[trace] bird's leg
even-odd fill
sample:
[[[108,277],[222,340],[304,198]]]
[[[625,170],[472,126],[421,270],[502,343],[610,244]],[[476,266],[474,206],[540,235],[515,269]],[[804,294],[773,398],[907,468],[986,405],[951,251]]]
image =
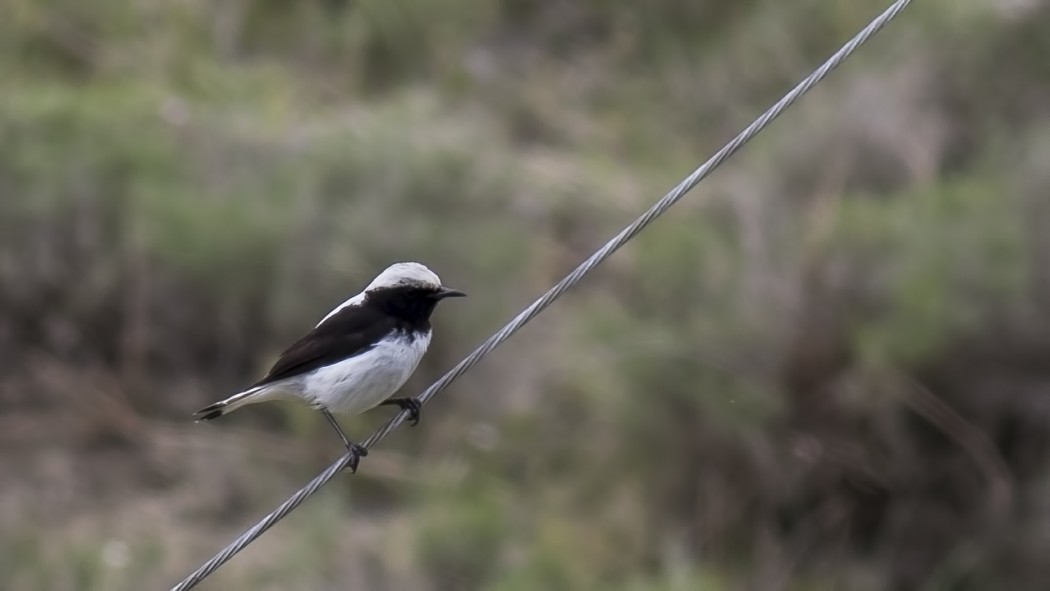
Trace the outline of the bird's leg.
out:
[[[323,415],[339,436],[347,450],[351,454],[351,458],[347,465],[350,469],[352,473],[356,473],[360,458],[364,457],[368,455],[368,449],[349,440],[332,414],[326,409],[321,408],[321,411]]]
[[[382,405],[397,405],[400,409],[409,411],[408,422],[413,426],[419,424],[420,416],[421,402],[416,398],[390,398],[379,404]]]

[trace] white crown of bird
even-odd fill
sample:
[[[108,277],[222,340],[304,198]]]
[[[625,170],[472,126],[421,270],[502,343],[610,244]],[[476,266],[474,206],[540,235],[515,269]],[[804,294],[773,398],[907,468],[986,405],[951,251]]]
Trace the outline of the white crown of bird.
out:
[[[440,288],[442,285],[439,277],[423,264],[412,262],[399,262],[391,265],[384,270],[366,287],[365,291],[401,286],[416,286],[428,288]]]

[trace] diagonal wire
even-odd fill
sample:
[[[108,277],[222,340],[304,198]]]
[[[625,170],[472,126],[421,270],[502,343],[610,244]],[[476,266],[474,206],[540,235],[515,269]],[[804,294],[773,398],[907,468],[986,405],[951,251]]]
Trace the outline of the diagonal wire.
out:
[[[879,30],[911,4],[912,0],[897,0],[813,72],[702,165],[643,214],[492,336],[418,397],[421,403],[425,404],[575,285],[586,275],[678,201],[688,192],[820,81]],[[320,488],[345,469],[351,457],[346,454],[278,507],[176,586],[170,591],[185,591],[192,588],[311,496]],[[369,449],[396,429],[408,416],[408,411],[402,411],[371,435],[362,445]]]

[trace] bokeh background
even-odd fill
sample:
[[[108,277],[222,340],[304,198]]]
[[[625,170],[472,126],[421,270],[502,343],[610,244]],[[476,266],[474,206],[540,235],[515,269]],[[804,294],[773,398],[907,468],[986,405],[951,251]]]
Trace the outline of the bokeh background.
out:
[[[213,424],[192,424],[191,412],[259,378],[284,346],[394,260],[421,260],[471,296],[437,310],[433,348],[405,391],[417,393],[678,181],[890,3],[865,0],[652,0],[632,2],[538,0],[56,1],[6,0],[0,8],[0,588],[14,591],[167,589],[339,456],[340,448],[320,416],[293,403],[250,407]],[[911,9],[664,218],[427,407],[421,427],[399,429],[365,460],[357,477],[339,478],[199,587],[211,590],[893,590],[1047,589],[1050,571],[1050,3],[1045,0],[924,0]],[[344,423],[360,439],[391,414],[382,409]]]

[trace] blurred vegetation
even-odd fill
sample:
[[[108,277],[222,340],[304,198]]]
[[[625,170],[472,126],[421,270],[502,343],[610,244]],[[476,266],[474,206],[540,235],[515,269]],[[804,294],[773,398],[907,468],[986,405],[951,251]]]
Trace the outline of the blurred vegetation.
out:
[[[421,260],[473,297],[438,311],[434,347],[408,388],[420,389],[657,198],[882,9],[863,0],[578,2],[432,0],[156,2],[10,0],[0,6],[0,399],[0,588],[18,590],[143,589],[174,584],[338,454],[331,435],[310,410],[291,405],[251,408],[212,426],[188,423],[191,411],[257,378],[284,345],[393,260]],[[913,7],[752,145],[580,287],[436,401],[419,429],[404,429],[369,456],[357,478],[336,482],[217,573],[200,589],[719,590],[1043,589],[1050,575],[1050,199],[1050,2],[929,0]],[[361,437],[385,414],[379,411],[346,423]]]

